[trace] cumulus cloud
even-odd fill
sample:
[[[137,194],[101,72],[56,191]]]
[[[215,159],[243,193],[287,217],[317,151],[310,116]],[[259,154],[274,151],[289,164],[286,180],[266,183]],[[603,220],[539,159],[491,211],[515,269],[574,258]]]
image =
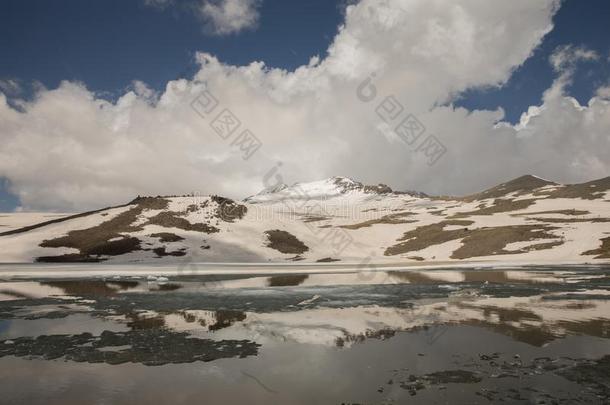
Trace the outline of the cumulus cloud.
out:
[[[584,107],[565,95],[566,69],[557,72],[558,80],[545,94],[543,105],[533,107],[518,127],[503,123],[503,111],[455,109],[450,102],[467,89],[502,85],[531,54],[552,27],[552,18],[559,4],[556,0],[496,2],[427,0],[364,0],[347,8],[345,20],[323,59],[317,58],[293,71],[267,68],[261,61],[245,66],[231,66],[204,52],[196,56],[201,68],[192,79],[171,81],[159,95],[138,82],[114,104],[99,98],[79,83],[63,82],[57,89],[41,90],[33,101],[23,103],[22,111],[15,111],[0,95],[0,176],[7,176],[27,209],[77,210],[122,202],[138,194],[215,193],[240,198],[258,191],[278,174],[287,183],[345,174],[368,183],[384,182],[398,189],[418,189],[430,193],[459,194],[473,191],[528,172],[559,181],[581,181],[609,174],[610,102],[597,97]],[[425,154],[415,151],[397,136],[385,136],[381,128],[388,127],[375,110],[389,95],[402,104],[401,118],[413,114],[448,150],[436,164],[429,166]],[[225,107],[242,123],[235,133],[223,140],[209,125]],[[247,160],[235,141],[245,128],[262,141],[262,147]],[[212,115],[198,114],[190,104],[205,91],[219,103]],[[363,82],[369,92],[362,97]]]
[[[234,34],[246,30],[256,28],[259,18],[259,8],[262,0],[203,0],[198,8],[199,14],[204,21],[208,30],[214,34],[219,35],[225,35]]]
[[[570,45],[558,48],[551,56],[550,62],[558,74],[551,87],[543,93],[543,105],[530,107],[527,113],[522,114],[521,121],[516,127],[517,139],[523,140],[532,151],[528,155],[529,167],[539,167],[537,172],[549,178],[557,178],[568,181],[581,181],[608,176],[610,171],[610,103],[606,96],[608,92],[603,86],[598,89],[595,96],[584,107],[574,98],[566,94],[566,88],[572,83],[575,70],[578,62],[598,60],[599,56],[595,51],[582,47],[574,47]],[[567,166],[561,171],[560,162]],[[548,163],[555,161],[555,165]]]
[[[575,47],[572,45],[565,45],[557,48],[551,55],[549,59],[550,64],[558,75],[550,88],[545,91],[542,98],[543,104],[540,106],[530,106],[528,110],[522,114],[520,121],[514,128],[519,131],[526,130],[531,118],[541,115],[550,104],[557,100],[566,100],[573,105],[579,105],[576,100],[565,96],[565,91],[566,87],[572,84],[574,75],[576,71],[577,66],[580,62],[598,60],[599,55],[594,51],[584,47]],[[598,97],[604,98],[603,95],[605,91],[604,88],[599,88],[596,93]],[[578,108],[584,109],[583,106]]]

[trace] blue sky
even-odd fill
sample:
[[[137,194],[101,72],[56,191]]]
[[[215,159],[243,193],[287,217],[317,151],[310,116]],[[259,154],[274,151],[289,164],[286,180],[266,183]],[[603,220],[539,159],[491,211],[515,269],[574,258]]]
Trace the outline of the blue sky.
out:
[[[45,0],[6,0],[0,3],[0,45],[3,56],[0,65],[0,78],[17,78],[26,84],[38,81],[53,89],[63,80],[75,80],[85,83],[88,88],[112,98],[122,93],[134,79],[140,80],[159,90],[170,80],[180,77],[190,77],[197,69],[193,56],[196,51],[205,51],[232,65],[244,65],[254,61],[264,61],[266,65],[290,70],[307,63],[313,55],[323,56],[343,20],[345,1],[313,0],[306,1],[266,0],[262,2],[259,26],[254,31],[225,36],[204,34],[198,17],[188,10],[189,2],[185,1],[162,10],[146,6],[139,0],[63,0],[50,2]],[[550,86],[554,76],[547,59],[557,46],[569,43],[586,46],[604,55],[610,55],[610,2],[603,0],[566,0],[554,19],[555,27],[542,44],[502,89],[476,90],[469,92],[458,104],[470,109],[503,107],[510,121],[515,122],[527,107],[540,102],[543,91]],[[593,63],[580,70],[569,93],[583,103],[588,101],[598,85],[609,77],[608,63]]]
[[[253,61],[263,61],[266,65],[291,70],[306,63],[315,55],[323,57],[344,18],[345,1],[315,0],[302,1],[263,0],[258,11],[260,18],[255,28],[227,35],[215,35],[203,29],[201,20],[192,10],[194,0],[176,0],[169,7],[150,7],[142,0],[60,0],[5,0],[0,3],[0,45],[2,52],[0,63],[0,80],[17,80],[24,89],[23,97],[31,96],[38,82],[51,89],[57,87],[62,80],[79,81],[103,98],[114,100],[126,91],[134,80],[140,80],[157,90],[163,90],[167,81],[181,77],[191,78],[198,68],[194,59],[195,52],[202,51],[215,55],[223,62],[234,65],[246,65]],[[550,87],[556,76],[548,61],[551,54],[558,46],[565,44],[583,45],[603,56],[599,60],[580,64],[567,92],[582,103],[586,103],[600,86],[609,81],[610,35],[610,2],[602,0],[565,0],[554,18],[555,28],[522,66],[516,70],[506,85],[501,88],[476,89],[467,91],[455,104],[472,110],[504,108],[508,122],[516,123],[528,106],[540,104],[543,92]],[[12,210],[19,204],[18,199],[7,192],[8,180],[0,178],[0,211]]]
[[[39,81],[49,88],[56,87],[61,80],[79,80],[93,91],[118,95],[136,78],[159,90],[170,80],[192,76],[197,67],[194,61],[195,51],[203,51],[216,55],[227,64],[244,65],[254,61],[263,61],[270,66],[291,69],[307,63],[313,55],[323,55],[343,19],[341,3],[325,0],[292,1],[280,0],[266,0],[262,2],[258,27],[254,31],[222,36],[210,35],[205,33],[197,16],[189,10],[190,2],[185,0],[163,10],[146,6],[142,0],[62,0],[58,1],[34,0],[7,0],[0,3],[0,41],[3,57],[0,66],[0,77],[18,78],[26,82]]]

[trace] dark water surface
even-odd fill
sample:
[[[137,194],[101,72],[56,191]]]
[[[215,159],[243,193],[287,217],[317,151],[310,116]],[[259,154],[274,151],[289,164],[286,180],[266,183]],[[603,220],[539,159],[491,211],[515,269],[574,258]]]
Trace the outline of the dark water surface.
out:
[[[90,404],[165,403],[246,404],[400,404],[404,403],[473,404],[505,403],[528,404],[608,404],[610,392],[610,269],[596,267],[477,270],[392,271],[360,273],[197,276],[21,279],[0,274],[0,403]]]

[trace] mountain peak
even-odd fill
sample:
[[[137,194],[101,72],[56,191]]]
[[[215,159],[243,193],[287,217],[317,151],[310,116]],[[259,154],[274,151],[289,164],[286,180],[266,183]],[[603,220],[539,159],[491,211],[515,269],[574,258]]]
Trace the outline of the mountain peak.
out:
[[[509,181],[503,183],[479,193],[464,197],[468,200],[476,200],[492,198],[498,198],[514,192],[527,193],[546,186],[556,186],[558,183],[546,180],[534,175],[526,174]]]
[[[547,180],[535,175],[530,174],[526,174],[516,178],[508,182],[504,183],[505,184],[515,183],[522,184],[532,184],[536,185],[540,184],[549,185],[556,185],[557,183]]]
[[[500,187],[508,189],[513,189],[514,191],[523,190],[528,190],[528,191],[547,186],[552,185],[558,185],[558,183],[553,182],[531,174],[527,174],[501,184],[496,187]]]
[[[280,183],[276,185],[268,188],[265,188],[256,195],[272,194],[280,192],[288,188],[289,186],[284,183]]]
[[[253,203],[287,200],[300,200],[307,199],[320,200],[337,197],[354,193],[358,193],[363,195],[384,194],[390,194],[394,193],[390,187],[384,184],[372,185],[366,185],[349,177],[341,176],[334,176],[322,180],[307,182],[300,182],[294,183],[291,187],[281,184],[272,188],[268,188],[253,196],[246,198],[245,201]]]

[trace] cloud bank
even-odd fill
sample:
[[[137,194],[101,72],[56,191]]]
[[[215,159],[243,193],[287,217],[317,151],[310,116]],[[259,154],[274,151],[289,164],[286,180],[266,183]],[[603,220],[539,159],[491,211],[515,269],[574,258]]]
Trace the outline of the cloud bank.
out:
[[[557,80],[545,94],[542,106],[531,106],[517,126],[502,123],[503,111],[470,111],[452,106],[451,101],[468,89],[502,85],[532,53],[552,27],[552,18],[560,3],[554,0],[475,1],[413,0],[364,0],[347,8],[345,20],[324,58],[313,57],[309,64],[292,71],[268,68],[261,61],[245,66],[231,66],[206,53],[196,54],[200,69],[192,79],[171,81],[160,95],[138,82],[114,104],[97,97],[80,83],[64,82],[56,89],[40,91],[32,102],[21,102],[21,112],[10,107],[5,97],[0,95],[0,176],[7,176],[26,209],[77,210],[122,202],[140,194],[216,193],[239,198],[259,191],[272,168],[288,183],[345,174],[367,183],[385,182],[397,189],[416,189],[430,193],[457,194],[473,191],[528,172],[558,181],[575,182],[608,175],[610,167],[610,104],[603,89],[584,107],[563,93],[573,65],[587,56],[564,49],[564,59],[556,53]],[[402,116],[414,115],[448,150],[432,167],[424,154],[413,151],[377,113],[379,104],[389,96],[400,102]],[[241,124],[235,134],[224,140],[210,125],[226,107]],[[263,144],[247,161],[235,140],[245,128]],[[203,94],[211,95],[218,105],[211,116],[199,115],[190,104]],[[363,98],[359,90],[366,79],[375,93]]]

